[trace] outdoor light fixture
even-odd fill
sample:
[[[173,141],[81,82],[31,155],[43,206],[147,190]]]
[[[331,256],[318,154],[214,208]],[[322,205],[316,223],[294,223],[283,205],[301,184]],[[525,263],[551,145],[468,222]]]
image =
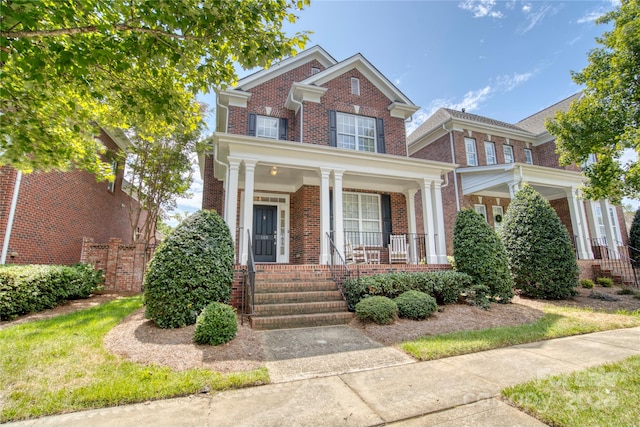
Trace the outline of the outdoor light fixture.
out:
[[[273,166],[270,171],[270,175],[272,176],[276,176],[278,172],[277,167],[275,166]]]

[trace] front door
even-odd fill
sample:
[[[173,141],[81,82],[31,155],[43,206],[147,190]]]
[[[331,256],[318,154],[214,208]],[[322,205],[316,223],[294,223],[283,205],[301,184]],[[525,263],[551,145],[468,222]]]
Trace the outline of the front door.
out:
[[[277,206],[270,206],[254,205],[253,222],[253,234],[254,258],[255,262],[276,262],[277,258]]]

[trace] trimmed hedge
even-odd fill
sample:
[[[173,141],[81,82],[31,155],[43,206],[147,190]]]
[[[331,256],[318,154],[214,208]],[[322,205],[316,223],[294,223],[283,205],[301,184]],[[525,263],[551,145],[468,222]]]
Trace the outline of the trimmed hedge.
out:
[[[362,299],[355,307],[357,317],[361,320],[369,320],[379,324],[389,324],[394,322],[398,314],[398,307],[394,301],[384,296],[375,296]]]
[[[86,298],[99,289],[103,279],[102,271],[95,271],[91,265],[83,264],[77,264],[73,266],[47,265],[13,265],[0,268],[0,320],[10,320],[20,315],[52,308],[67,300]]]
[[[236,313],[234,308],[226,304],[214,302],[205,307],[196,320],[194,335],[194,341],[201,344],[219,345],[230,341],[235,337],[238,327]]]
[[[399,316],[405,318],[416,320],[422,320],[432,315],[437,310],[437,306],[435,298],[423,292],[411,290],[402,294],[393,300],[396,304],[398,308]]]
[[[449,304],[456,303],[464,290],[471,285],[472,279],[468,274],[451,271],[439,271],[435,272],[421,272],[409,273],[405,272],[373,275],[364,277],[347,279],[344,284],[349,306],[353,307],[364,298],[368,296],[383,296],[393,299],[406,292],[412,290],[421,291],[435,298],[438,304]]]
[[[161,328],[176,328],[194,324],[198,316],[206,306],[212,302],[226,303],[230,300],[233,277],[234,249],[229,229],[224,221],[215,211],[201,210],[189,216],[160,244],[151,261],[144,282],[144,303],[146,307],[145,314],[146,318],[151,319]]]

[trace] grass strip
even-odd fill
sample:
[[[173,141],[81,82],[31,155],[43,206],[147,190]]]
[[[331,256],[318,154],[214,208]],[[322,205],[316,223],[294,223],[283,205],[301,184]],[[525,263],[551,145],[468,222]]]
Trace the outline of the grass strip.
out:
[[[637,403],[640,399],[640,356],[633,356],[623,361],[591,368],[570,374],[556,376],[539,380],[535,380],[505,389],[502,393],[512,404],[529,413],[548,425],[557,426],[637,426],[640,419],[640,407]]]
[[[544,310],[545,314],[535,322],[523,325],[476,330],[462,331],[438,335],[422,337],[418,339],[401,343],[400,348],[419,360],[430,360],[514,345],[562,337],[615,329],[640,326],[640,312],[627,312],[614,314],[597,312],[592,310],[564,307],[546,306]]]
[[[4,422],[55,414],[193,394],[208,386],[210,390],[222,390],[266,383],[270,380],[266,368],[245,372],[223,374],[205,369],[195,369],[177,372],[167,367],[152,365],[144,365],[126,361],[108,352],[103,345],[104,336],[128,315],[142,306],[141,297],[129,297],[115,300],[92,308],[48,319],[13,326],[0,331],[0,422]]]

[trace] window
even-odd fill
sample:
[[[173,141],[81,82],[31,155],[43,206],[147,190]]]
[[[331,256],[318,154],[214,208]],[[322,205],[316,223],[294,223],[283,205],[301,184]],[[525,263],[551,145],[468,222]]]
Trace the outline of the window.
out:
[[[467,159],[467,166],[477,166],[478,164],[476,148],[476,143],[475,139],[469,138],[465,138],[466,153]]]
[[[353,245],[382,246],[382,236],[380,202],[380,196],[376,194],[346,193],[343,193],[343,224],[345,233],[348,240]]]
[[[531,165],[533,165],[533,159],[532,150],[530,149],[526,149],[524,150],[525,158],[525,163]]]
[[[370,152],[376,152],[376,124],[375,119],[367,117],[353,115],[342,113],[337,113],[337,147]]]
[[[504,215],[502,206],[492,206],[492,211],[494,223],[494,228],[497,232],[498,231],[502,228],[503,220],[503,215]]]
[[[351,80],[351,94],[358,95],[360,95],[360,80],[357,78],[352,77]]]
[[[503,145],[503,149],[505,161],[505,163],[514,163],[513,147],[508,145]]]
[[[584,162],[583,162],[581,166],[583,170],[584,169],[592,164],[596,163],[597,162],[597,158],[595,154],[589,154],[588,159]]]
[[[118,165],[116,160],[112,160],[111,162],[111,166],[113,173],[114,177],[114,181],[108,181],[107,186],[108,191],[113,193],[115,190],[115,182],[117,175],[117,165]]]
[[[274,139],[278,139],[279,135],[279,120],[278,118],[263,116],[257,116],[256,136],[261,137]]]
[[[495,144],[492,142],[485,142],[485,147],[486,161],[487,165],[492,165],[497,163],[496,157]]]
[[[482,204],[475,204],[474,206],[474,210],[485,218],[486,221],[487,219],[487,215],[486,206]]]
[[[616,210],[614,206],[609,206],[610,220],[613,234],[613,238],[618,242],[622,242],[622,238],[620,232],[617,219]],[[601,208],[597,203],[595,206],[596,216],[596,220],[598,227],[598,233],[601,238],[606,238],[606,230]]]

